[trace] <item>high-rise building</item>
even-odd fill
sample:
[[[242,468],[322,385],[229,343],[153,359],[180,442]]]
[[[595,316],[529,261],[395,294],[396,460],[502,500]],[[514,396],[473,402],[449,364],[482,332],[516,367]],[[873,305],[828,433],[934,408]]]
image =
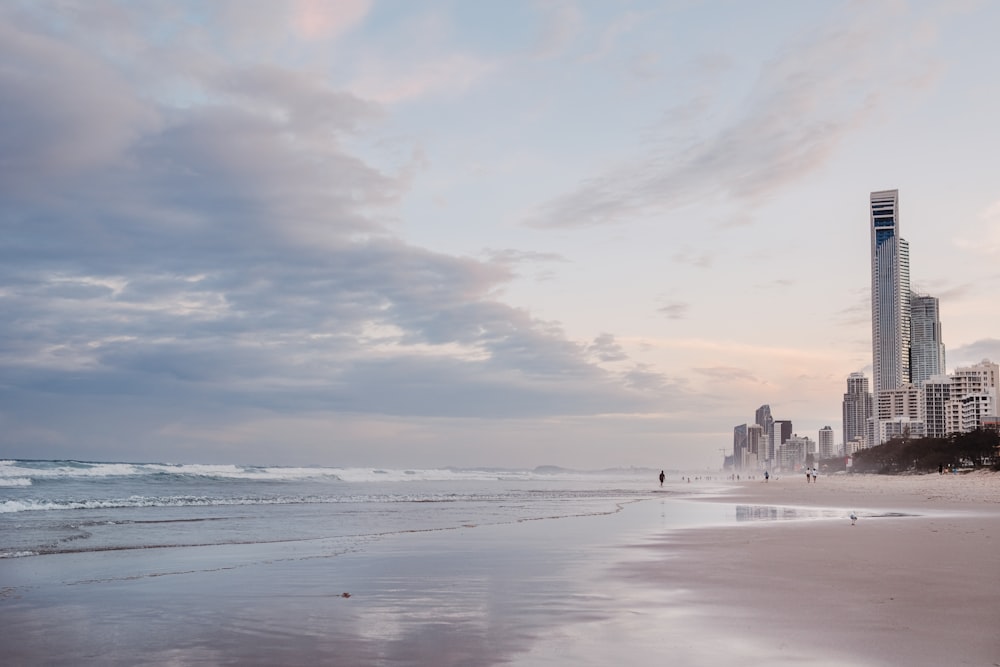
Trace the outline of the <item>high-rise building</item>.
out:
[[[743,470],[747,465],[747,457],[748,435],[747,424],[742,424],[734,427],[733,458],[734,469],[738,471]]]
[[[762,451],[760,456],[760,460],[773,460],[775,457],[773,431],[773,425],[774,423],[769,404],[764,404],[757,409],[755,415],[755,423],[761,426],[763,430],[762,435]]]
[[[949,433],[959,433],[972,431],[983,426],[986,417],[997,416],[1000,399],[1000,366],[988,360],[984,360],[974,366],[957,368],[951,377],[950,396],[946,409],[947,429]]]
[[[911,382],[919,388],[931,377],[945,373],[945,347],[942,340],[939,301],[935,296],[912,294],[910,300],[911,325],[910,368]]]
[[[792,422],[788,420],[774,420],[772,430],[772,441],[769,446],[773,447],[773,456],[771,457],[773,462],[778,462],[780,448],[792,435]]]
[[[806,436],[798,436],[797,434],[788,437],[779,448],[778,459],[781,468],[786,471],[791,471],[799,469],[802,465],[812,463],[816,449],[816,443]]]
[[[924,437],[925,429],[922,419],[923,411],[921,407],[921,391],[914,385],[907,383],[895,389],[880,391],[876,397],[876,411],[879,428],[879,442],[883,443],[895,437]]]
[[[948,406],[951,396],[951,388],[952,380],[950,376],[944,375],[937,375],[926,379],[920,389],[922,395],[921,404],[923,410],[922,417],[924,424],[926,437],[937,438],[945,438],[948,434]]]
[[[745,468],[752,470],[759,469],[761,461],[764,461],[764,450],[766,450],[766,444],[763,438],[763,428],[758,424],[747,425],[747,460]]]
[[[834,430],[829,426],[824,426],[818,433],[818,453],[820,459],[828,459],[833,457],[834,447]]]
[[[900,237],[898,190],[874,191],[870,196],[872,308],[873,388],[876,394],[881,391],[895,389],[910,382],[910,297],[909,250],[907,242]]]
[[[869,389],[868,378],[859,372],[854,372],[847,379],[847,392],[843,396],[843,439],[845,446],[849,443],[856,442],[855,449],[869,447],[872,443],[868,436],[869,430],[868,422],[873,417],[873,400]]]

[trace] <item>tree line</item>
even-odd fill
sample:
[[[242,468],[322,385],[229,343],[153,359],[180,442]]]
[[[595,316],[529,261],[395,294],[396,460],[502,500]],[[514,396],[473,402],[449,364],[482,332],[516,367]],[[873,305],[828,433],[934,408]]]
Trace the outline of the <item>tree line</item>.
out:
[[[971,432],[957,434],[944,438],[914,438],[902,437],[894,438],[883,444],[856,452],[853,456],[853,472],[888,474],[911,472],[929,472],[944,469],[971,467],[977,469],[991,466],[996,470],[1000,469],[1000,457],[997,452],[1000,445],[1000,431],[979,429]]]

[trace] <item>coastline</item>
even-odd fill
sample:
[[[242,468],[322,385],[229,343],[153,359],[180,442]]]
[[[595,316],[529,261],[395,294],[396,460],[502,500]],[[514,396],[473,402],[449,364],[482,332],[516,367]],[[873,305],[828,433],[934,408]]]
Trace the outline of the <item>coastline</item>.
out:
[[[844,520],[756,522],[728,527],[672,531],[637,547],[653,551],[657,557],[624,565],[619,574],[625,579],[678,592],[674,603],[687,612],[689,629],[719,642],[715,664],[770,664],[774,662],[833,665],[998,665],[1000,656],[1000,473],[980,472],[963,475],[929,475],[906,477],[867,475],[820,477],[818,484],[807,484],[796,475],[774,480],[735,483],[729,492],[703,499],[707,502],[748,503],[771,506],[843,508]],[[847,516],[854,509],[861,516],[854,527]]]
[[[995,665],[1000,663],[1000,604],[1000,474],[977,473],[973,475],[904,477],[832,476],[808,485],[797,476],[737,483],[710,481],[669,485],[643,501],[615,503],[616,511],[576,514],[549,520],[523,520],[516,514],[501,523],[471,521],[459,527],[375,535],[351,546],[338,539],[88,552],[0,560],[0,609],[8,658],[22,664],[314,664],[488,666],[702,665],[706,667],[780,664],[865,667],[896,665]],[[853,509],[862,517],[854,527],[846,516]],[[577,499],[558,502],[579,511]]]

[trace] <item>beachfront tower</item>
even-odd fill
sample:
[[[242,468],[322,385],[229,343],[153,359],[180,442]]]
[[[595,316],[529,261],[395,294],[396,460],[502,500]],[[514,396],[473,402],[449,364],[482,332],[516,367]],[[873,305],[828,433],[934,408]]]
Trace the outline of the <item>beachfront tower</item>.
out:
[[[922,413],[925,429],[925,436],[932,438],[943,438],[948,436],[948,412],[952,381],[951,377],[943,374],[927,378],[920,388]]]
[[[881,391],[895,389],[910,382],[910,301],[909,250],[907,242],[899,236],[899,217],[898,190],[874,191],[870,196],[872,312],[873,390],[876,394]]]
[[[747,455],[748,439],[748,424],[742,424],[734,427],[733,452],[733,463],[735,471],[741,471],[747,467],[748,453]]]
[[[834,454],[834,432],[831,426],[824,426],[818,433],[818,452],[820,460],[832,458]]]
[[[912,294],[910,300],[911,324],[910,371],[912,383],[920,388],[929,378],[945,373],[945,347],[942,341],[939,302],[935,296]]]
[[[847,391],[843,396],[843,441],[846,448],[851,442],[855,443],[853,449],[848,449],[847,454],[854,450],[868,447],[872,442],[869,437],[869,421],[873,416],[873,399],[869,389],[868,378],[859,372],[854,372],[847,379]]]
[[[774,451],[773,463],[778,464],[780,447],[792,436],[792,422],[788,420],[774,420],[772,428],[772,442],[769,446],[773,445],[773,453]]]
[[[764,404],[757,409],[755,415],[755,423],[761,426],[763,430],[762,435],[762,451],[760,457],[761,461],[772,461],[775,457],[773,430],[774,419],[771,414],[770,405]]]

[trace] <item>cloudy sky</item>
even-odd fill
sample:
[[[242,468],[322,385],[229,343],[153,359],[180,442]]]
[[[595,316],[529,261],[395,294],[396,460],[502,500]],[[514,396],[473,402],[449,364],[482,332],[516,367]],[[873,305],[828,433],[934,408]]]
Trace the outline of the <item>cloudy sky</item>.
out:
[[[849,372],[871,372],[868,195],[873,190],[899,188],[902,235],[910,241],[913,288],[940,297],[949,370],[987,358],[1000,361],[1000,45],[1000,4],[993,2],[824,2],[320,1],[112,2],[62,0],[0,4],[0,457],[433,467],[447,465],[718,468],[736,426],[764,402],[806,436],[829,424],[841,438],[841,399]]]

